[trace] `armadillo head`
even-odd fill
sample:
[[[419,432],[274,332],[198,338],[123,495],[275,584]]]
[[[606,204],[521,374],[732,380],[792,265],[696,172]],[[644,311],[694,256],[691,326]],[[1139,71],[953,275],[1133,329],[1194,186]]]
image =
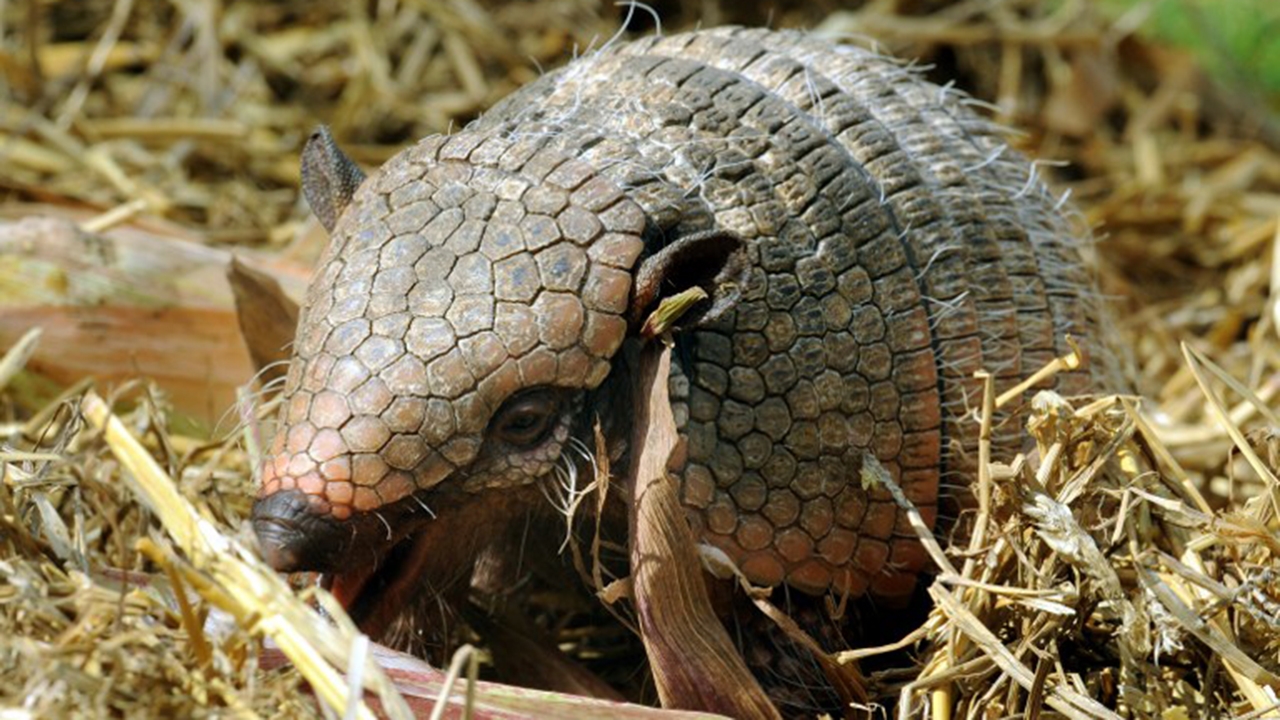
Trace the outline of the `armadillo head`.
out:
[[[710,233],[673,244],[636,265],[645,250],[645,215],[633,201],[589,165],[536,142],[474,132],[427,139],[395,157],[367,180],[320,129],[303,152],[303,185],[308,201],[333,238],[308,294],[296,339],[278,433],[260,472],[260,492],[253,511],[253,524],[268,561],[280,571],[314,570],[327,573],[332,591],[367,624],[382,622],[419,589],[424,566],[470,562],[456,538],[498,531],[502,509],[518,507],[521,493],[550,477],[572,437],[591,427],[595,415],[627,409],[599,407],[599,386],[616,371],[615,356],[642,313],[661,295],[704,282],[715,296],[693,311],[705,321],[726,309],[745,265],[737,239]]]

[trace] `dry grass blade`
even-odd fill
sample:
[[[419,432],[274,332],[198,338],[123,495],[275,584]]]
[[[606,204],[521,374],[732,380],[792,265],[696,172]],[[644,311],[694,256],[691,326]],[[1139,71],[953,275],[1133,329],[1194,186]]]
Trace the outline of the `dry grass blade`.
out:
[[[441,720],[448,705],[447,699],[454,685],[460,677],[465,665],[467,678],[466,701],[462,715],[465,720],[471,719],[475,702],[475,689],[478,671],[478,662],[474,648],[469,645],[463,645],[456,650],[449,666],[444,684],[439,695],[436,700],[434,709],[429,720]]]
[[[1010,466],[994,464],[982,476],[991,484],[988,541],[966,548],[964,569],[943,571],[930,591],[936,601],[924,671],[901,694],[899,717],[913,717],[920,697],[928,695],[933,718],[971,716],[980,709],[1040,717],[1046,707],[1067,717],[1149,717],[1160,708],[1176,708],[1194,717],[1209,692],[1226,693],[1257,713],[1272,707],[1273,670],[1258,658],[1258,625],[1274,617],[1231,588],[1241,582],[1258,588],[1254,598],[1274,590],[1273,573],[1264,570],[1276,555],[1270,531],[1256,517],[1215,513],[1131,397],[1102,398],[1077,409],[1071,402],[1045,391],[1032,400],[1029,428],[1037,443],[1038,465],[1018,459]],[[1109,628],[1092,639],[1115,657],[1114,667],[1098,667],[1096,659],[1063,650],[1077,642],[1068,628]],[[1196,657],[1213,657],[1227,672],[1195,680],[1203,689],[1190,685],[1168,656],[1205,668]],[[1163,557],[1171,572],[1151,568],[1151,558]],[[1114,684],[1113,678],[1147,690],[1139,693]],[[1185,636],[1203,642],[1192,647],[1179,639]],[[1218,373],[1218,378],[1235,389],[1240,385]],[[1184,560],[1176,561],[1160,548],[1168,548]],[[1214,682],[1231,689],[1214,691]]]
[[[122,204],[106,212],[82,222],[80,226],[85,233],[101,233],[116,225],[126,222],[147,209],[147,200],[138,199]]]
[[[1009,677],[1029,691],[1035,686],[1036,674],[1019,661],[997,637],[961,603],[957,597],[940,585],[934,585],[930,591],[942,612],[952,622],[954,627],[973,643]],[[1055,685],[1045,700],[1048,705],[1068,717],[1080,720],[1121,720],[1121,716],[1089,697],[1071,688]]]
[[[1181,627],[1195,636],[1211,648],[1222,658],[1241,690],[1253,705],[1255,710],[1269,707],[1275,703],[1259,686],[1264,684],[1276,687],[1280,680],[1242,652],[1223,631],[1218,622],[1207,622],[1186,602],[1191,599],[1190,589],[1180,582],[1166,582],[1175,580],[1170,577],[1162,577],[1144,568],[1138,568],[1139,576],[1142,583],[1176,619]]]
[[[25,334],[0,357],[0,392],[4,389],[16,374],[24,368],[38,346],[42,330],[34,327]]]
[[[222,561],[172,549],[118,481],[119,465],[67,410],[92,382],[111,388],[147,377],[164,390],[113,409],[198,508],[173,514],[185,540],[217,546],[211,528],[241,524],[254,491],[246,485],[267,428],[248,423],[240,446],[210,443],[181,420],[222,418],[253,369],[236,333],[222,272],[232,252],[270,269],[288,266],[285,289],[298,291],[327,240],[298,197],[298,149],[317,121],[330,125],[360,163],[372,167],[423,136],[463,126],[500,97],[608,38],[635,34],[629,9],[589,0],[344,3],[330,0],[191,2],[0,2],[0,348],[0,547],[0,661],[6,666],[2,714],[81,717],[206,714],[291,716],[314,706],[272,647],[261,653],[242,628],[223,638],[210,630],[209,605],[247,608],[283,586],[259,568],[232,582],[197,564]],[[1087,400],[1040,395],[1018,457],[1007,464],[980,462],[974,474],[984,510],[975,539],[931,532],[920,510],[906,513],[941,573],[936,580],[963,612],[937,609],[903,641],[840,654],[842,660],[895,650],[901,664],[867,678],[873,704],[899,698],[899,716],[944,718],[1093,716],[1061,692],[1089,696],[1116,714],[1132,718],[1275,717],[1280,629],[1280,438],[1275,400],[1280,396],[1280,138],[1272,101],[1261,101],[1209,77],[1190,54],[1141,34],[1166,13],[1194,10],[1198,35],[1213,37],[1218,14],[1181,0],[1115,17],[1117,2],[1024,0],[877,2],[846,14],[835,0],[762,4],[710,1],[656,6],[665,33],[724,23],[855,31],[903,58],[989,116],[1027,131],[1009,141],[1017,150],[1070,163],[1064,172],[1045,166],[1096,232],[1102,291],[1120,307],[1113,335],[1137,367],[1135,395]],[[652,704],[651,683],[635,673],[636,643],[581,640],[627,636],[629,606],[618,624],[562,629],[547,611],[548,645],[632,680],[614,684]],[[476,716],[594,717],[620,709],[479,682]],[[631,594],[619,544],[596,533],[579,565],[600,596],[616,602]],[[309,617],[282,592],[239,618],[244,628],[269,629],[299,654]],[[440,694],[440,677],[372,646],[369,652],[399,684],[413,711],[426,718]],[[337,713],[356,713],[368,661],[341,678],[354,629],[344,624],[312,653],[349,698]],[[991,409],[1014,405],[1056,370],[1048,365],[1033,381],[1006,388],[961,422],[992,421]],[[260,358],[279,353],[289,313],[278,313],[257,343]],[[864,461],[864,478],[910,506],[888,469]],[[596,488],[602,513],[610,452],[601,440]],[[1230,9],[1257,7],[1260,28],[1268,0],[1233,0]],[[1225,80],[1249,85],[1264,74],[1238,71]],[[660,717],[663,711],[627,706],[627,717]],[[1068,311],[1066,288],[1050,288],[1051,301]],[[1069,370],[1083,358],[1069,352],[1055,368]],[[487,653],[520,652],[491,639]],[[266,419],[271,402],[241,416]],[[460,689],[445,716],[464,705]],[[543,609],[566,606],[556,594]]]
[[[1256,510],[1260,520],[1267,521],[1280,517],[1280,482],[1269,467],[1258,456],[1240,428],[1233,423],[1222,399],[1209,384],[1204,372],[1206,368],[1231,388],[1259,406],[1275,425],[1280,425],[1272,411],[1259,401],[1253,393],[1245,388],[1185,342],[1182,347],[1188,366],[1205,397],[1215,417],[1231,438],[1236,448],[1247,460],[1252,468],[1264,482],[1271,501],[1270,505],[1260,505]],[[1271,513],[1265,512],[1268,506]]]
[[[353,639],[296,598],[281,577],[221,531],[181,496],[168,476],[97,395],[89,393],[81,403],[82,413],[92,426],[102,432],[111,449],[128,471],[125,475],[139,498],[155,513],[190,563],[182,566],[188,580],[204,581],[194,587],[209,601],[232,615],[237,621],[273,639],[308,680],[319,698],[340,713],[354,706],[358,719],[371,720],[376,717],[351,690],[342,676],[330,663],[347,658]],[[368,678],[367,686],[376,692],[386,713],[399,720],[409,720],[413,715],[380,668],[366,657],[362,671]]]
[[[1138,431],[1151,450],[1159,464],[1172,476],[1167,484],[1172,490],[1191,502],[1204,513],[1212,513],[1211,509],[1203,494],[1192,482],[1188,474],[1181,466],[1162,440],[1160,434],[1153,428],[1149,419],[1138,408],[1135,403],[1129,400],[1123,400],[1122,405]]]

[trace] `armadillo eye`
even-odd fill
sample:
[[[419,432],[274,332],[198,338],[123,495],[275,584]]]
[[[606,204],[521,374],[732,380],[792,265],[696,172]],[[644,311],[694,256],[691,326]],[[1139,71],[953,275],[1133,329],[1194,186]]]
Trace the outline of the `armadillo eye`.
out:
[[[536,390],[512,398],[499,410],[492,423],[492,430],[498,438],[505,442],[518,447],[531,447],[541,442],[551,430],[559,407],[555,394],[547,390]]]

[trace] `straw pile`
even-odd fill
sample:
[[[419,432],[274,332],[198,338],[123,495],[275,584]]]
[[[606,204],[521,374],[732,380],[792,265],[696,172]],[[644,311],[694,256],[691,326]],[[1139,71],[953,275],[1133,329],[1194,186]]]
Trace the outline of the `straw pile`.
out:
[[[0,4],[0,409],[0,702],[5,717],[203,716],[296,717],[318,712],[281,654],[301,664],[314,695],[330,707],[355,709],[353,687],[378,692],[384,713],[425,716],[446,679],[367,649],[343,621],[327,622],[245,551],[250,469],[259,452],[270,402],[255,409],[238,388],[253,372],[221,277],[233,251],[270,270],[295,297],[324,239],[297,199],[297,152],[314,123],[325,121],[358,161],[374,165],[417,136],[457,126],[538,72],[614,34],[623,12],[584,0],[341,3],[98,1]],[[728,0],[666,14],[665,31],[732,20],[808,26],[875,37],[891,52],[935,64],[929,74],[989,100],[998,119],[1027,130],[1020,142],[1031,155],[1065,161],[1045,168],[1101,230],[1096,250],[1104,288],[1118,300],[1118,344],[1132,350],[1143,397],[1068,399],[1043,394],[1028,428],[1038,451],[1011,465],[985,463],[977,483],[983,502],[972,538],[935,540],[934,612],[902,644],[912,662],[867,677],[865,706],[893,707],[901,717],[1278,717],[1280,622],[1276,393],[1280,388],[1280,264],[1280,132],[1259,103],[1206,77],[1189,57],[1132,36],[1140,17],[1105,18],[1091,4],[1004,0],[873,4],[851,13],[816,4],[782,3],[771,16],[741,15]],[[617,631],[556,627],[558,645],[583,658]],[[523,713],[573,712],[562,697],[537,696]],[[489,685],[475,704],[495,713],[505,691]],[[886,648],[852,649],[836,659],[853,663]],[[279,650],[259,655],[263,635]]]

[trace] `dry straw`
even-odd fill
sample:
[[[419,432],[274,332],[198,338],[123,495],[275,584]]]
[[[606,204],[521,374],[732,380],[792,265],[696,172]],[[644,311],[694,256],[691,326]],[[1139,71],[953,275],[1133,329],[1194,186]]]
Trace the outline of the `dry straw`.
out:
[[[245,432],[216,442],[193,428],[192,418],[216,421],[251,367],[237,341],[202,344],[196,329],[235,328],[228,290],[218,285],[232,250],[271,264],[278,277],[302,277],[323,243],[297,202],[297,150],[316,122],[325,121],[361,163],[376,164],[418,136],[455,127],[539,72],[613,35],[619,22],[606,3],[571,0],[505,4],[286,0],[278,3],[120,0],[108,3],[0,3],[0,219],[49,214],[77,224],[0,225],[0,604],[0,706],[5,717],[201,716],[286,717],[318,713],[298,674],[336,715],[371,717],[355,689],[374,688],[386,713],[430,715],[438,688],[398,698],[357,636],[316,591],[297,593],[253,558],[239,536],[252,494],[249,469],[261,444],[259,414],[243,411]],[[897,651],[897,666],[870,672],[854,696],[862,708],[892,703],[901,718],[1078,717],[1276,717],[1280,659],[1280,500],[1276,400],[1280,385],[1280,131],[1238,88],[1208,81],[1192,59],[1132,36],[1138,15],[1109,19],[1092,4],[1005,0],[956,3],[927,0],[835,13],[824,2],[782,3],[775,17],[751,16],[742,3],[709,2],[667,18],[666,32],[728,20],[816,27],[848,36],[876,36],[894,53],[940,64],[934,73],[991,102],[998,119],[1027,130],[1017,141],[1034,156],[1071,161],[1062,175],[1086,223],[1102,228],[1096,250],[1104,288],[1120,309],[1116,343],[1132,351],[1141,397],[1063,398],[1041,393],[1026,429],[1031,452],[1006,465],[981,457],[973,532],[966,538],[935,537],[913,518],[939,569],[930,617],[902,641],[884,648],[849,648],[829,659],[870,666],[871,656]],[[599,627],[556,627],[555,644],[597,667],[616,631]],[[291,658],[298,671],[262,667],[263,636]],[[1009,397],[989,393],[971,419],[982,426]],[[168,394],[125,378],[163,378]],[[868,462],[865,482],[890,482]],[[114,387],[110,402],[85,390]],[[543,597],[542,609],[574,605]]]

